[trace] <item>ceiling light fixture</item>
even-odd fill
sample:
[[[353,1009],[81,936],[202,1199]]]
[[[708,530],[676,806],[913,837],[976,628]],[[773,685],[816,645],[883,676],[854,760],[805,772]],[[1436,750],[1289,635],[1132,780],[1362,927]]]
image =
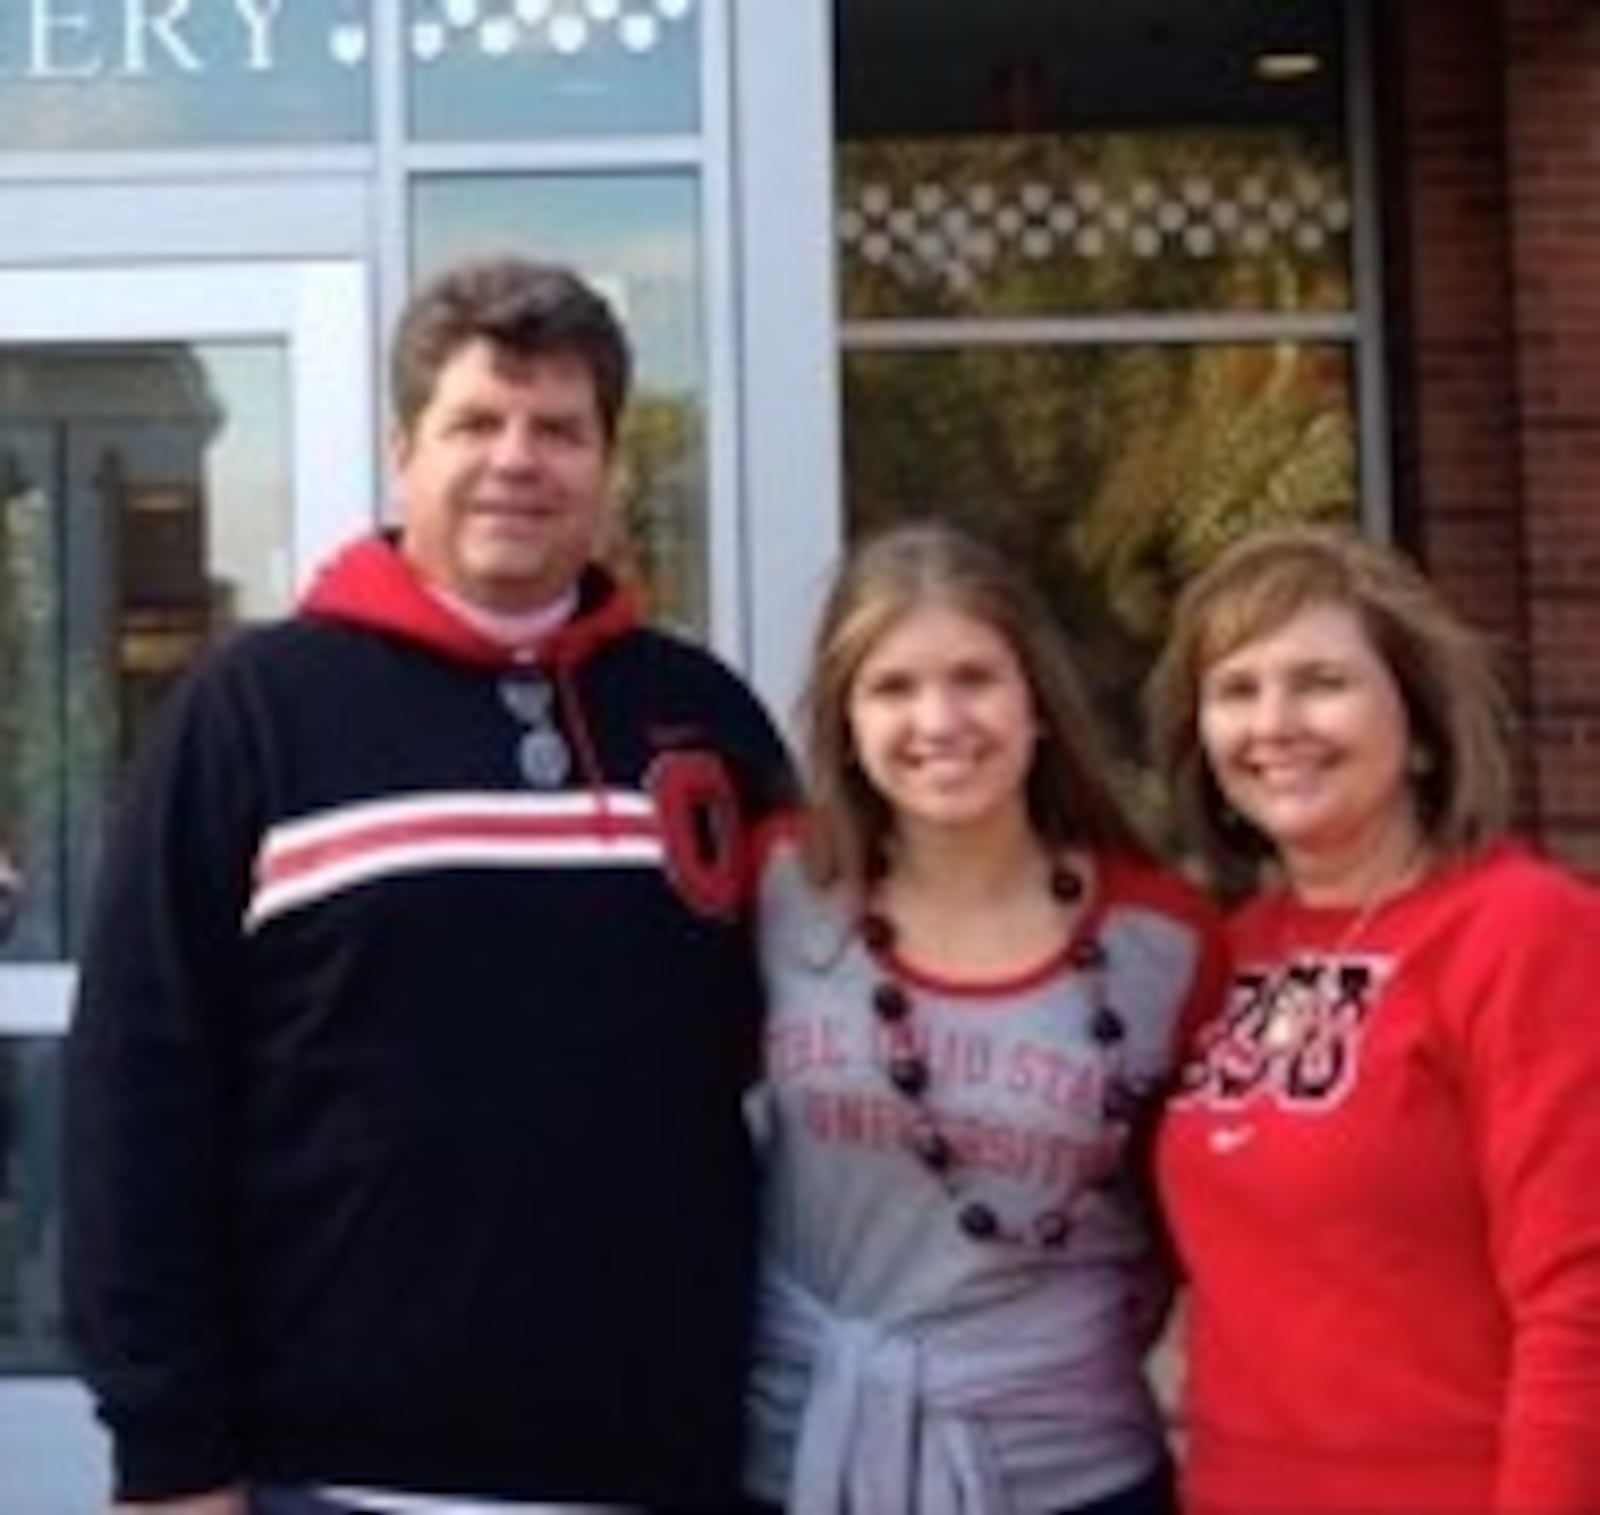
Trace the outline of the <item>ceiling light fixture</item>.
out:
[[[1322,70],[1322,60],[1316,53],[1282,51],[1261,53],[1254,59],[1254,72],[1259,80],[1274,83],[1297,82],[1314,76]]]

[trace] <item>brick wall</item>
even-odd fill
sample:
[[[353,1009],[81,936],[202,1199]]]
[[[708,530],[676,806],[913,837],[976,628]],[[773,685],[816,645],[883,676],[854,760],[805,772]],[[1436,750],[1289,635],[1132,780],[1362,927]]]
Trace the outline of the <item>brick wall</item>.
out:
[[[1397,401],[1396,448],[1402,524],[1446,589],[1501,646],[1523,721],[1525,817],[1554,851],[1600,870],[1600,5],[1582,0],[1412,0],[1390,11],[1384,50],[1390,74],[1390,235],[1397,252],[1391,292]]]

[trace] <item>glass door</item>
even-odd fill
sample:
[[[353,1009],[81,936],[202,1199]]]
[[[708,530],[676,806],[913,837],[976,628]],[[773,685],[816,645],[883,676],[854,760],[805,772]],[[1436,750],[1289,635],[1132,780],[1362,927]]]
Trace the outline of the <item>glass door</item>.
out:
[[[175,264],[62,271],[0,270],[0,1509],[11,1515],[70,1515],[104,1505],[105,1453],[83,1394],[67,1376],[57,1283],[59,1049],[101,832],[127,761],[172,680],[218,634],[287,609],[299,582],[334,543],[372,519],[375,408],[368,276],[360,263]]]

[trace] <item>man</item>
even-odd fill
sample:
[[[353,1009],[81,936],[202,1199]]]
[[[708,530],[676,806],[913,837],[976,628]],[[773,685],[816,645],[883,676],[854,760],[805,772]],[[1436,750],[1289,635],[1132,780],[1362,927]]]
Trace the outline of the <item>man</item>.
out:
[[[753,1216],[740,1092],[755,1060],[760,994],[744,914],[751,830],[787,800],[787,768],[778,738],[747,689],[706,653],[637,624],[625,594],[598,564],[631,358],[607,304],[567,271],[503,259],[450,270],[412,299],[396,336],[392,369],[399,534],[360,541],[326,567],[293,619],[240,635],[173,696],[127,796],[104,869],[68,1051],[67,1281],[70,1319],[114,1446],[119,1508],[151,1515],[241,1515],[245,1512],[704,1507],[734,1495]]]

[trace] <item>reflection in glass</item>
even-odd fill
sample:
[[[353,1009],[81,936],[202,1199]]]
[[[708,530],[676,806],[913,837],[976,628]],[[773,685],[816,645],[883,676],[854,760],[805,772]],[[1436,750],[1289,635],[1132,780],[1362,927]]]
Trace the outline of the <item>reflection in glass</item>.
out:
[[[370,137],[370,0],[321,0],[321,4],[132,5],[120,0],[76,0],[73,5],[13,4],[0,5],[0,149],[12,151],[105,150],[354,142]]]
[[[995,317],[1092,312],[1241,311],[1297,312],[1351,307],[1349,192],[1339,140],[1313,133],[1263,130],[1075,136],[1012,136],[876,140],[840,145],[837,230],[846,319]]]
[[[702,339],[703,286],[699,248],[699,192],[692,173],[662,172],[546,176],[510,175],[424,179],[417,184],[413,206],[415,277],[419,280],[460,257],[506,251],[570,264],[590,279],[614,302],[634,344],[637,361],[635,394],[624,431],[621,523],[614,554],[619,569],[639,589],[652,615],[700,635],[709,629],[705,384]]]
[[[67,1366],[62,1338],[60,1300],[57,1281],[59,1258],[59,1210],[56,1185],[60,1078],[58,1044],[54,1038],[24,1039],[0,1038],[0,1373],[63,1372]]]
[[[907,515],[931,513],[963,520],[1002,544],[1019,561],[1035,565],[1050,600],[1070,632],[1121,751],[1132,754],[1139,745],[1138,693],[1179,583],[1231,536],[1268,521],[1350,515],[1358,494],[1351,351],[1341,346],[1265,343],[1252,345],[1025,347],[847,353],[844,372],[847,488],[853,529],[870,528]]]
[[[0,348],[0,391],[6,401],[0,427],[0,683],[10,695],[0,706],[0,845],[18,876],[14,919],[0,946],[0,961],[57,961],[74,957],[103,823],[119,777],[163,696],[208,640],[227,627],[279,611],[288,598],[289,499],[285,373],[282,350],[267,346],[139,346]]]
[[[423,141],[694,132],[699,118],[699,0],[409,0],[407,38],[413,135]]]

